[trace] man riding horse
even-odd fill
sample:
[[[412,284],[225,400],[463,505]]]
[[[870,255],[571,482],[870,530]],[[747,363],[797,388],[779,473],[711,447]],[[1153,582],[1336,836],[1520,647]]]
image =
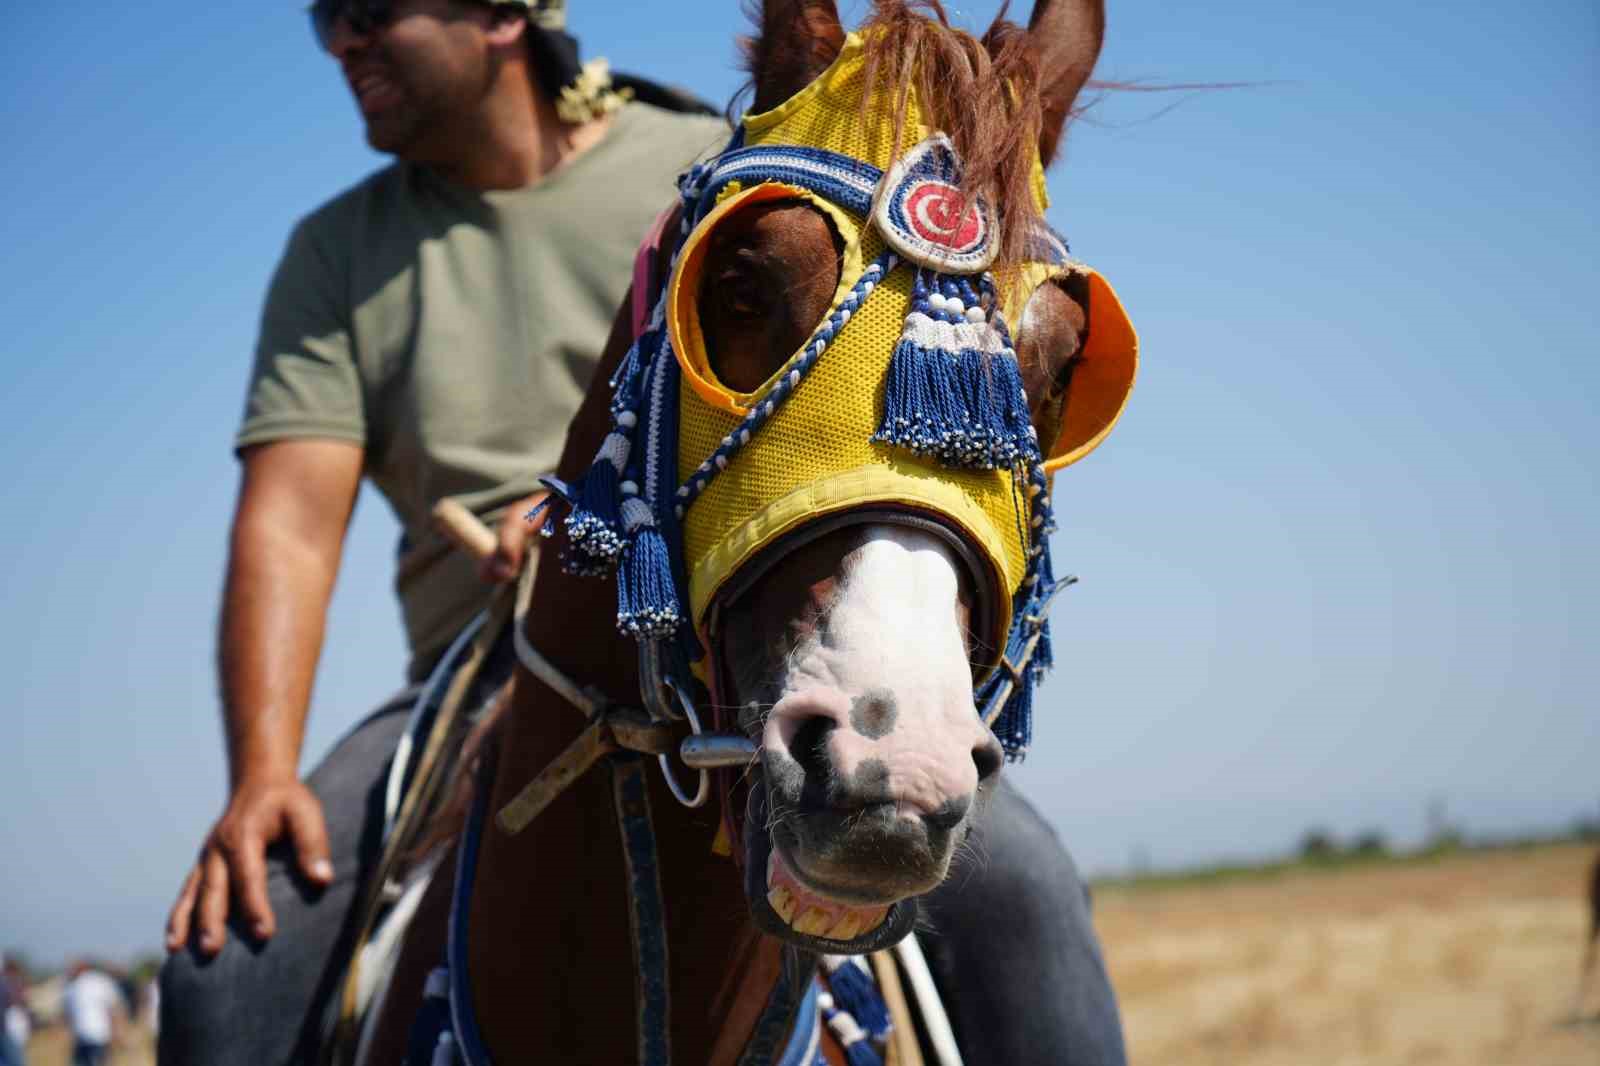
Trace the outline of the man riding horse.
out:
[[[312,7],[319,38],[351,84],[371,144],[398,160],[309,216],[296,229],[269,292],[244,424],[237,441],[243,472],[223,605],[220,661],[232,792],[169,919],[170,960],[163,974],[162,1062],[271,1063],[312,1059],[322,1012],[353,934],[350,910],[377,855],[379,781],[423,679],[488,596],[469,565],[430,529],[426,516],[436,500],[453,497],[487,520],[508,516],[484,576],[503,582],[521,569],[527,528],[520,519],[540,471],[553,466],[629,278],[634,248],[683,166],[727,137],[721,123],[623,99],[597,67],[580,65],[557,3],[456,0],[321,0]],[[929,908],[943,934],[929,944],[936,971],[948,984],[968,976],[962,1004],[994,1002],[976,1016],[1029,1043],[1043,1060],[1086,1063],[1122,1060],[1121,1031],[1075,870],[1050,831],[1013,791],[1001,786],[974,847],[988,862],[933,896]],[[370,473],[405,527],[397,578],[412,653],[411,686],[352,731],[304,783],[295,775],[306,710],[339,553],[361,475]],[[767,30],[811,20],[825,4],[768,4]],[[1000,952],[982,917],[1000,905],[1016,916]],[[473,703],[506,676],[511,658],[503,641]],[[1038,984],[1063,991],[1048,1011],[1024,1007]],[[639,97],[670,105],[672,95],[633,81]]]

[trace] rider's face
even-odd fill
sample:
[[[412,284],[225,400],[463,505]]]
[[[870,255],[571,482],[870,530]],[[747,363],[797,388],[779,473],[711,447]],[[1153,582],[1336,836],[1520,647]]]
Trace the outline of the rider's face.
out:
[[[343,17],[335,21],[327,42],[329,52],[339,63],[364,119],[368,143],[375,149],[417,162],[452,162],[465,121],[489,89],[495,62],[487,35],[494,14],[487,5],[449,0],[395,0],[390,17],[382,24],[357,33]]]

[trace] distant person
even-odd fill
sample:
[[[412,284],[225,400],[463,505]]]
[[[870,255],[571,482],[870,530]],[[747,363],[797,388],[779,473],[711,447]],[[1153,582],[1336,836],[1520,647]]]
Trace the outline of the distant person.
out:
[[[27,983],[26,975],[18,961],[8,956],[4,961],[0,981],[0,1041],[0,1066],[23,1066],[27,1044],[31,1033],[31,1018],[28,1010],[26,989]]]
[[[151,978],[144,983],[140,991],[138,1014],[139,1021],[153,1039],[159,1037],[160,1007],[160,994],[159,979]]]
[[[63,992],[63,1006],[67,1024],[73,1040],[72,1066],[105,1066],[112,1045],[121,1041],[127,1022],[127,1014],[123,994],[117,982],[85,961],[77,960],[68,966],[68,981]]]

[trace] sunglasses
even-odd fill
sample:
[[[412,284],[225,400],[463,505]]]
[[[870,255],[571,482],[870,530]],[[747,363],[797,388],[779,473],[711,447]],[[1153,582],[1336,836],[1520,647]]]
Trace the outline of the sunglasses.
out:
[[[314,0],[308,10],[313,32],[318,44],[325,50],[331,50],[336,24],[342,18],[354,35],[365,36],[386,25],[393,15],[394,0]]]

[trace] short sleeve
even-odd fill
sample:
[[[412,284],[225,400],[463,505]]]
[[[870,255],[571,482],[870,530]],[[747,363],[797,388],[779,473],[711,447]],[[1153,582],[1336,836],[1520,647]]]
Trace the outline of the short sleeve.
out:
[[[331,438],[366,443],[364,396],[352,348],[347,275],[330,251],[341,243],[318,236],[326,226],[327,215],[313,215],[296,226],[271,282],[264,307],[242,424],[235,439],[236,451],[251,445],[292,438]]]

